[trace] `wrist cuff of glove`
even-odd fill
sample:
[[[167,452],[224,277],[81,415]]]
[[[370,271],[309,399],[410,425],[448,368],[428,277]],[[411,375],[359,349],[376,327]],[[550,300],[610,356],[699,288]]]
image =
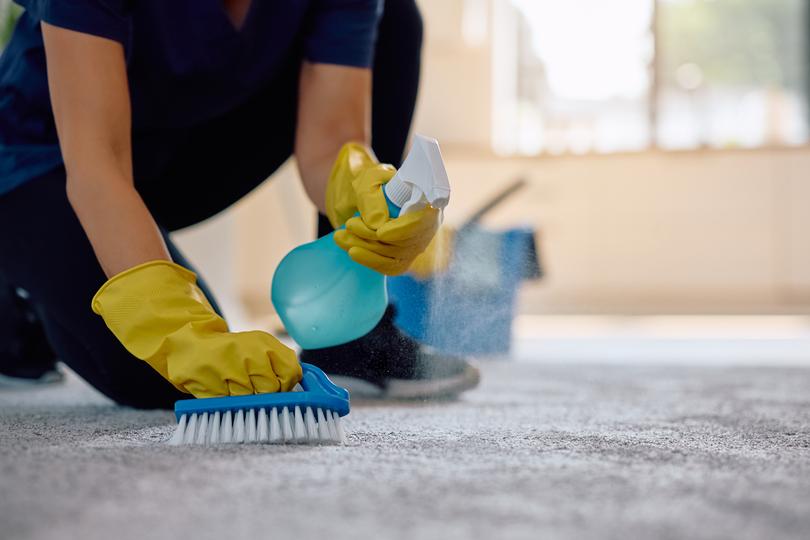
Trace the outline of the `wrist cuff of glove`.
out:
[[[96,293],[91,302],[91,308],[94,313],[103,316],[103,298],[108,290],[123,281],[129,281],[129,278],[134,275],[140,275],[151,271],[163,274],[158,281],[164,281],[174,279],[179,279],[196,287],[196,281],[197,277],[195,273],[175,263],[165,260],[154,260],[135,266],[115,275],[104,283]]]
[[[336,229],[343,225],[346,220],[357,211],[355,198],[347,191],[352,189],[351,184],[353,179],[357,177],[366,168],[377,165],[379,161],[371,148],[359,142],[350,142],[343,145],[331,169],[327,186],[325,199],[327,215],[331,225]],[[350,201],[344,198],[349,195]]]

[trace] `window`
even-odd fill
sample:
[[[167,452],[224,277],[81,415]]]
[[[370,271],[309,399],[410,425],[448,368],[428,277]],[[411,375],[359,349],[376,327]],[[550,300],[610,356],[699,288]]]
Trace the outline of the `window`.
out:
[[[633,151],[655,146],[668,149],[802,144],[808,137],[805,84],[804,0],[556,0],[493,0],[494,103],[493,144],[497,152],[525,154]]]
[[[658,60],[657,133],[659,146],[670,148],[704,146],[721,147],[799,144],[807,140],[806,96],[804,90],[805,59],[803,41],[805,0],[665,0],[659,2],[658,33]]]

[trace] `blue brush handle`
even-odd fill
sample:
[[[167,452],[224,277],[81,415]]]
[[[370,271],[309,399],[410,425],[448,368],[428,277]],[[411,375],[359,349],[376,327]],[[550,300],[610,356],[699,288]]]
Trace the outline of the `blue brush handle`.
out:
[[[312,364],[301,362],[303,376],[300,383],[305,392],[323,393],[348,402],[349,398],[349,392],[345,389],[334,384],[323,371]]]
[[[302,392],[290,392],[270,393],[247,395],[179,400],[175,404],[175,414],[178,421],[183,414],[188,414],[234,410],[240,409],[279,408],[309,407],[326,409],[334,411],[341,417],[349,414],[349,392],[333,383],[322,370],[313,365],[301,362],[303,376],[301,382]]]

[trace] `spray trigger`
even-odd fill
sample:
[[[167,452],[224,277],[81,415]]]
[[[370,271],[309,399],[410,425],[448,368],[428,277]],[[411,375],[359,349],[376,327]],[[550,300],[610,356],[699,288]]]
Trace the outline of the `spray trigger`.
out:
[[[404,162],[392,179],[385,186],[385,193],[391,202],[401,208],[400,215],[423,208],[429,204],[441,211],[449,204],[450,188],[449,181],[438,143],[435,139],[416,134],[413,144]]]

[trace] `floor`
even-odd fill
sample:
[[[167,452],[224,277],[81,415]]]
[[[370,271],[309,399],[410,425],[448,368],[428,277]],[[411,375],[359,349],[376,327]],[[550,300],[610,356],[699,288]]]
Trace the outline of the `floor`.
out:
[[[501,362],[483,364],[483,385],[457,402],[433,404],[355,405],[348,422],[349,442],[345,447],[241,446],[175,448],[163,443],[172,430],[172,413],[137,411],[114,407],[73,376],[65,385],[37,391],[0,391],[0,535],[4,540],[81,538],[85,539],[200,538],[393,539],[528,538],[770,538],[810,538],[810,368],[794,367],[579,364]]]
[[[806,315],[714,315],[520,315],[515,320],[512,359],[534,362],[550,359],[560,363],[639,364],[693,365],[810,366],[810,316]]]

